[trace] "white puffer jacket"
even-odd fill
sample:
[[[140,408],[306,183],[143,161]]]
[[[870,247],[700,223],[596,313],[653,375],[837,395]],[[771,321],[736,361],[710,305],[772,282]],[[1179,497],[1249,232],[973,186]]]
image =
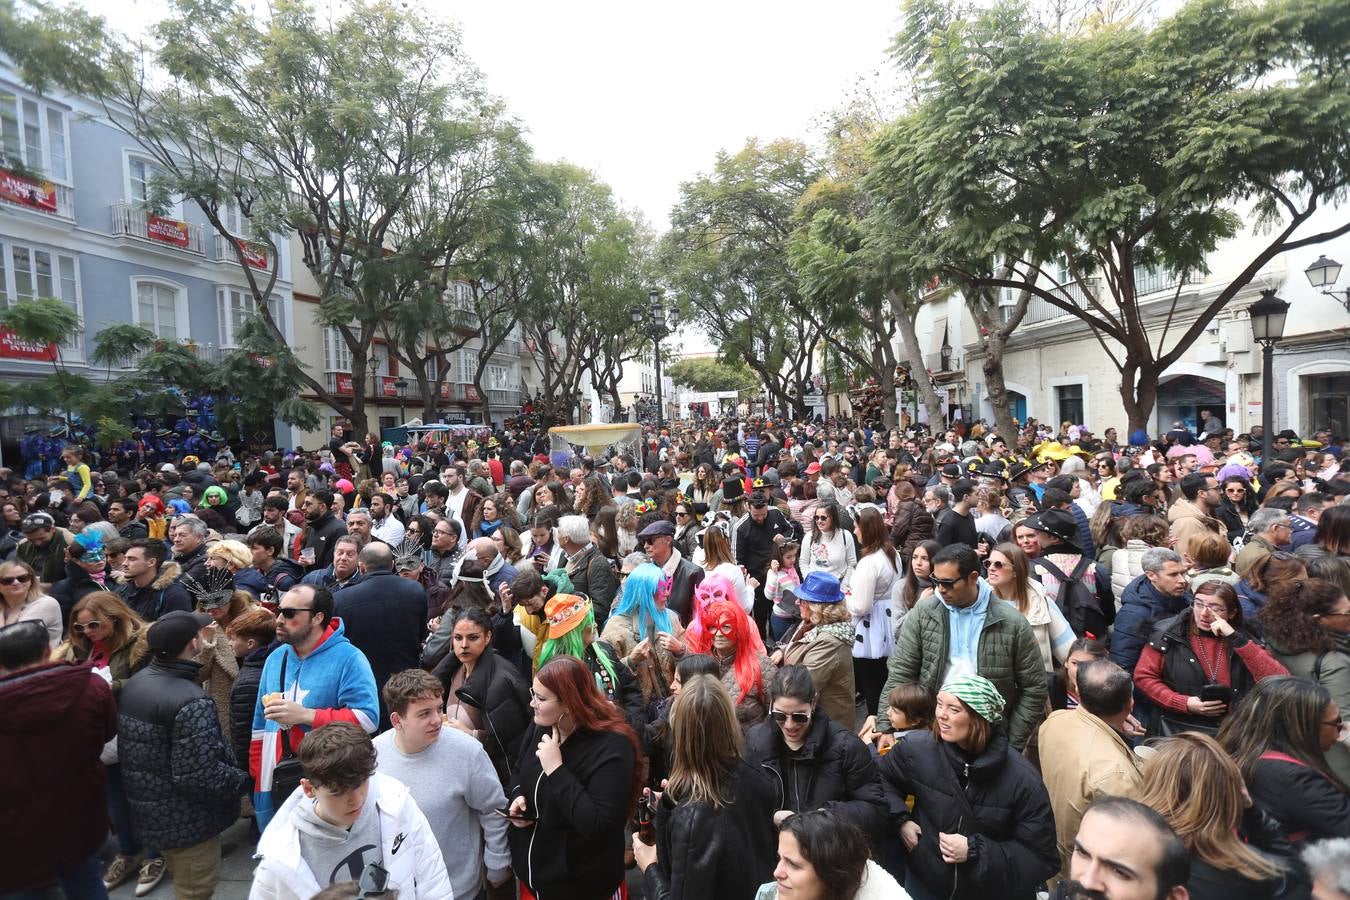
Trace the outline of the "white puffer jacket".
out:
[[[1142,555],[1153,547],[1142,540],[1130,539],[1124,548],[1116,550],[1110,557],[1111,585],[1117,611],[1120,609],[1124,590],[1131,582],[1143,573],[1142,564]]]

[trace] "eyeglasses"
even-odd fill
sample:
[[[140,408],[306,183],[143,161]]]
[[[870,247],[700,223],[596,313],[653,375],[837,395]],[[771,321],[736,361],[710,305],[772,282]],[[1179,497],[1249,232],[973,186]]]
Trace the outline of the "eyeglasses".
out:
[[[943,588],[950,589],[966,580],[965,578],[949,579],[941,579],[934,577],[929,577],[929,581],[931,585],[937,588]]]
[[[729,622],[716,625],[711,629],[710,628],[711,633],[726,636],[733,634],[734,630],[734,626]]]
[[[84,624],[75,623],[71,625],[71,631],[78,634],[82,634],[86,631],[97,631],[101,629],[102,623],[98,620],[93,620],[88,623]]]
[[[690,515],[688,512],[676,510],[675,515],[677,517],[687,517]]]
[[[1230,488],[1225,490],[1225,493],[1232,495],[1244,495],[1248,492],[1243,488]]]
[[[1208,604],[1197,601],[1193,605],[1196,610],[1204,609],[1214,615],[1219,616],[1228,616],[1228,609],[1226,605]]]
[[[789,720],[796,725],[801,725],[809,723],[812,717],[812,712],[796,712],[790,713],[778,710],[771,710],[770,717],[777,723],[781,725]]]
[[[315,612],[315,608],[297,608],[299,607],[288,608],[282,607],[277,609],[277,615],[282,618],[289,620],[293,618],[300,613],[304,612],[311,613]]]
[[[1324,727],[1333,727],[1339,729],[1343,723],[1343,719],[1340,715],[1333,719],[1321,722]]]
[[[5,585],[7,586],[19,584],[28,584],[31,580],[31,576],[27,574],[21,574],[17,575],[0,577],[0,585]]]

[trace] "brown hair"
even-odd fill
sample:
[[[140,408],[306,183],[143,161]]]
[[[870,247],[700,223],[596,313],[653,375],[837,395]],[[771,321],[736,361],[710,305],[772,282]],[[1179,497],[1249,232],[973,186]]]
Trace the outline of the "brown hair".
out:
[[[935,696],[928,688],[918,682],[898,684],[888,695],[887,702],[889,707],[900,711],[913,726],[918,729],[932,728],[935,715]]]
[[[1208,531],[1203,531],[1193,535],[1189,540],[1185,550],[1199,569],[1215,569],[1227,566],[1232,550],[1231,544],[1218,534]]]
[[[699,803],[716,808],[730,805],[734,798],[734,763],[742,754],[743,738],[729,694],[718,678],[711,675],[697,675],[682,682],[681,691],[670,708],[669,725],[673,756],[667,792],[677,803]]]
[[[383,698],[390,713],[405,715],[410,703],[433,695],[439,701],[444,695],[444,687],[440,680],[423,669],[413,668],[391,675],[382,690]]]
[[[276,634],[276,617],[266,609],[253,606],[232,619],[225,630],[228,637],[236,637],[243,640],[256,640],[260,646],[267,646]]]
[[[731,551],[730,544],[725,534],[717,527],[709,527],[704,532],[702,541],[704,553],[704,568],[709,571],[724,563],[735,563],[735,559]]]
[[[297,754],[306,778],[314,785],[325,787],[335,792],[342,792],[354,789],[365,783],[376,771],[376,755],[371,738],[361,727],[347,722],[335,722],[315,729],[305,735]]]
[[[1265,629],[1266,635],[1286,653],[1321,653],[1334,649],[1336,645],[1334,636],[1317,621],[1320,617],[1330,614],[1344,592],[1340,586],[1331,582],[1315,579],[1300,579],[1273,585],[1268,601],[1258,614],[1258,619]]]
[[[1145,515],[1136,515],[1128,517],[1122,531],[1122,539],[1127,541],[1133,539],[1142,541],[1154,547],[1164,547],[1168,546],[1169,528],[1167,520],[1161,516]]]
[[[859,559],[879,551],[885,555],[893,570],[897,575],[900,569],[895,550],[883,517],[880,511],[874,508],[864,508],[859,512],[856,522],[861,546],[858,553]]]
[[[958,697],[958,701],[968,714],[971,722],[971,733],[968,741],[970,746],[966,748],[972,755],[977,756],[987,748],[993,733],[993,727],[990,722],[977,713],[962,699]],[[946,740],[939,730],[935,716],[930,729],[936,741],[941,742]]]
[[[133,610],[116,594],[104,590],[88,594],[74,605],[69,619],[73,624],[81,612],[90,611],[98,618],[110,623],[109,635],[106,641],[109,653],[115,652],[134,642],[138,633],[145,624]],[[70,646],[84,656],[91,651],[91,642],[87,636],[72,630],[68,638]]]
[[[1242,609],[1235,588],[1228,582],[1213,578],[1202,582],[1193,587],[1193,594],[1197,599],[1202,595],[1217,597],[1223,601],[1227,609],[1226,621],[1235,626],[1241,626],[1243,619]]]
[[[1288,553],[1277,551],[1258,559],[1248,570],[1246,579],[1250,587],[1260,593],[1269,594],[1276,585],[1302,579],[1307,575],[1303,561]]]

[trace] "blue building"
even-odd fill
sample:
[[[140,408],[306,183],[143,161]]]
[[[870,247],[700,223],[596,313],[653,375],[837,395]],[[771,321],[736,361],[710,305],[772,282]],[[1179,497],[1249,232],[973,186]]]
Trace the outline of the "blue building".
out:
[[[38,297],[55,297],[70,305],[82,322],[81,334],[59,349],[63,362],[74,371],[102,378],[104,369],[88,365],[97,332],[116,323],[138,323],[164,340],[186,344],[207,360],[236,345],[239,330],[254,306],[239,256],[191,201],[152,210],[146,200],[158,167],[134,140],[102,120],[102,110],[92,102],[65,95],[42,96],[24,87],[9,62],[0,57],[0,304],[5,307]],[[0,331],[0,377],[11,383],[51,373],[48,348],[25,345]],[[271,311],[286,337],[294,333],[291,264],[286,241],[278,236],[273,243],[282,249]],[[29,417],[12,414],[0,420],[0,437],[7,449],[15,443]],[[248,262],[264,273],[275,263],[265,246],[246,245]],[[225,223],[234,234],[244,233],[236,210]]]

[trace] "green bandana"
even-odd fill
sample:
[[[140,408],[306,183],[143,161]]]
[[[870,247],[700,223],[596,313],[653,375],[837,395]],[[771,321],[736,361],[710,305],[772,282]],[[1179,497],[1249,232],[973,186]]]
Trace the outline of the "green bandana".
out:
[[[979,674],[967,674],[954,677],[942,686],[940,690],[958,697],[977,714],[995,726],[1001,721],[1005,700],[993,683]]]

